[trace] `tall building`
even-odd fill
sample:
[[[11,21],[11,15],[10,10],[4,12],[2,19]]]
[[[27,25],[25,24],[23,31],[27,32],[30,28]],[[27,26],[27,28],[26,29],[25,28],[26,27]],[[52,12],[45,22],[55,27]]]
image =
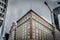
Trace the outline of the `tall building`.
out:
[[[55,26],[55,32],[56,40],[60,40],[60,34],[59,36],[60,32],[60,22],[59,18],[60,12],[60,6],[59,6],[53,9],[53,11],[54,20]]]
[[[2,25],[5,18],[7,7],[8,0],[0,0],[0,28],[1,26]]]
[[[60,6],[56,7],[55,9],[53,9],[54,21],[57,29],[60,31],[59,19],[58,16],[60,13]]]
[[[53,36],[54,27],[45,20],[40,16],[32,10],[31,10],[27,12],[24,16],[20,18],[17,22],[16,35],[16,40],[54,40],[54,34]]]
[[[8,0],[0,0],[0,29],[1,27],[0,32],[1,30],[0,35],[0,40],[2,40],[2,37],[4,29],[5,20],[7,8]]]

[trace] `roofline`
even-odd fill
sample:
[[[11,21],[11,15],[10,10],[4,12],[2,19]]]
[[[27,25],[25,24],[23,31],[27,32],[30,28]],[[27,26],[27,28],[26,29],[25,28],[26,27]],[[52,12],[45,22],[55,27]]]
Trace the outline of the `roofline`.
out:
[[[51,24],[39,15],[31,9],[31,10],[28,11],[25,15],[20,18],[17,22],[22,19],[22,18],[28,14],[30,13],[28,12],[32,12],[31,11],[42,19],[50,25],[53,26],[52,24]]]
[[[22,16],[19,20],[18,18],[17,22],[23,18],[23,17],[27,15],[28,14],[30,14],[28,13],[32,11],[32,9],[30,10],[25,14],[24,15],[24,16]]]

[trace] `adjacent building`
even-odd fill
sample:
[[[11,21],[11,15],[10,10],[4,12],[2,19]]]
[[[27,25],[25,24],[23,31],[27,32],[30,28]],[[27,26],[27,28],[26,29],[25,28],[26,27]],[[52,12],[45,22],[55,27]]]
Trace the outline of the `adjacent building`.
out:
[[[54,21],[56,29],[55,30],[56,40],[60,40],[60,34],[59,36],[60,32],[60,17],[59,19],[60,12],[60,6],[59,6],[53,9],[53,11]]]
[[[0,29],[1,27],[0,32],[1,30],[0,35],[0,40],[4,39],[2,38],[4,29],[5,20],[7,8],[8,0],[0,0]]]
[[[59,6],[54,9],[53,10],[54,21],[57,29],[60,31],[59,19],[58,17],[60,13],[60,6]]]
[[[2,25],[5,18],[7,7],[8,0],[0,0],[0,28],[1,26]]]
[[[16,34],[16,39],[14,40],[54,40],[54,35],[52,34],[54,34],[53,30],[54,32],[54,27],[45,20],[40,16],[32,10],[29,10],[26,14],[17,21]]]
[[[9,39],[7,40],[15,40],[15,36],[16,28],[16,23],[13,22],[9,33]]]
[[[0,0],[0,27],[2,28],[1,31],[1,35],[3,35],[4,26],[5,22],[6,13],[7,9],[7,6],[8,0]]]

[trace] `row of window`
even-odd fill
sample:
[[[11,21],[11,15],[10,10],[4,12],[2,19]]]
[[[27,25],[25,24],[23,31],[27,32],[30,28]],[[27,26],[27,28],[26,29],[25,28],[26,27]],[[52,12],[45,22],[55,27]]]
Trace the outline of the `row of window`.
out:
[[[7,40],[14,40],[16,35],[15,34],[15,30],[10,30],[9,34],[10,32],[9,37],[9,39]]]
[[[51,25],[42,18],[36,15],[37,14],[32,14],[32,19],[33,19],[40,23],[44,25],[51,29],[53,28]],[[48,25],[46,25],[46,24],[47,24]]]
[[[6,10],[0,7],[0,12],[2,13],[6,12],[4,11]]]
[[[0,17],[3,18],[4,18],[4,15],[0,13]]]
[[[53,40],[53,38],[52,31],[50,30],[46,27],[34,20],[33,21],[32,29],[33,35],[33,40]]]
[[[1,0],[7,4],[8,0]]]
[[[34,20],[33,19],[32,25],[33,27],[31,28],[35,29],[38,28],[36,29],[40,29],[47,32],[47,31],[50,32],[50,31],[47,27],[40,23]]]
[[[17,24],[19,25],[23,23],[28,19],[30,18],[29,14],[28,14],[20,20]]]
[[[28,39],[26,40],[30,39],[30,21],[28,21],[26,22],[19,27],[18,28],[16,34],[17,32],[17,35],[16,40],[24,40]]]
[[[0,6],[4,7],[5,8],[8,6],[4,4],[5,3],[0,2]]]
[[[34,20],[32,20],[32,36],[33,40],[53,40],[53,38],[52,31],[45,26],[38,22]],[[30,35],[31,37],[30,32],[30,21],[31,20],[27,21],[23,24],[17,28],[16,35],[16,40],[30,40]],[[22,19],[21,23],[23,21]],[[20,23],[19,22],[19,24],[20,24]],[[46,25],[47,25],[47,24],[46,23]]]

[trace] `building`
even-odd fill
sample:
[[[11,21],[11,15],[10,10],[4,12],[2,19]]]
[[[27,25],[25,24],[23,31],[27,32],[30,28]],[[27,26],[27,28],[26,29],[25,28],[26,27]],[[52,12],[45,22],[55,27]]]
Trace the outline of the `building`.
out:
[[[60,6],[59,6],[53,9],[53,11],[54,21],[55,25],[56,29],[55,27],[55,32],[56,40],[60,40],[60,34],[59,36],[60,32],[60,22],[59,18],[60,12]]]
[[[13,21],[9,34],[9,39],[7,40],[15,40],[15,35],[16,29],[16,25]]]
[[[60,6],[56,7],[54,10],[53,8],[54,19],[56,27],[60,32],[60,28],[59,25],[60,27],[59,22],[59,18],[58,17],[60,13]]]
[[[0,26],[2,29],[1,29],[1,36],[3,34],[3,30],[4,30],[5,18],[6,17],[6,11],[7,11],[7,3],[8,3],[8,0],[0,0]],[[2,27],[1,27],[2,26]]]
[[[0,0],[0,29],[1,27],[0,32],[1,30],[0,35],[0,40],[2,40],[3,33],[4,29],[5,20],[7,8],[8,0]]]
[[[16,40],[54,40],[54,34],[53,36],[54,27],[45,20],[40,16],[32,10],[31,10],[27,12],[24,16],[20,18],[17,22],[16,35]]]
[[[5,18],[7,7],[8,0],[0,0],[0,28],[1,26],[2,25]]]

